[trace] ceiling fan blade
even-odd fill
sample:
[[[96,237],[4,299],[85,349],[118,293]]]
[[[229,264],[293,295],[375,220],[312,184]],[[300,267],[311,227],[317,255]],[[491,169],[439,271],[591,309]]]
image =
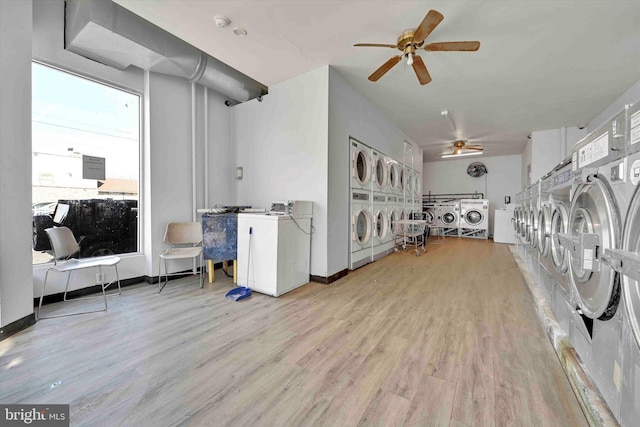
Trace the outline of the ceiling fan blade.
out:
[[[444,18],[442,14],[434,10],[430,10],[424,18],[420,25],[416,30],[414,34],[414,43],[419,44],[424,41],[429,34],[433,31]]]
[[[354,44],[354,47],[380,47],[397,48],[397,45],[387,44],[380,44],[364,43],[360,43],[358,44]]]
[[[464,148],[470,150],[481,151],[485,150],[481,147],[465,146]]]
[[[402,55],[398,55],[391,58],[369,76],[368,79],[373,82],[375,82],[385,74],[402,59]]]
[[[430,51],[477,51],[480,46],[480,41],[459,41],[457,42],[446,42],[432,43],[425,46],[423,50]]]
[[[413,68],[421,85],[424,85],[432,81],[432,79],[421,57],[415,54],[413,61]]]

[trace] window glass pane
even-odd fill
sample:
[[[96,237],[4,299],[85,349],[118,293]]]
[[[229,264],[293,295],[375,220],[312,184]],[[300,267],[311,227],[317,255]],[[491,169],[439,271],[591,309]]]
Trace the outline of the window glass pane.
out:
[[[82,257],[138,251],[138,207],[140,132],[140,97],[135,94],[33,62],[32,117],[33,263],[37,264],[50,261],[52,253],[45,229],[54,226],[70,227],[79,243]]]

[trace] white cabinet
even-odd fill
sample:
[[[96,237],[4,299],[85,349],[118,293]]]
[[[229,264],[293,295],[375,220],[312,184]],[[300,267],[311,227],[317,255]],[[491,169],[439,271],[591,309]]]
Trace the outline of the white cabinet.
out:
[[[512,222],[513,214],[513,209],[496,209],[494,212],[494,218],[493,239],[495,243],[503,243],[514,244],[516,243],[515,232]]]
[[[238,285],[246,286],[257,292],[277,297],[309,282],[310,270],[310,240],[311,218],[298,218],[294,219],[286,215],[238,214]]]

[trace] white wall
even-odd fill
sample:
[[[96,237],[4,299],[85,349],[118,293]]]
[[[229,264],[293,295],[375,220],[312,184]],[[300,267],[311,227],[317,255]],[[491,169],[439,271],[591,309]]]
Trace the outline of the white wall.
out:
[[[532,132],[531,137],[532,160],[531,167],[531,182],[536,182],[543,176],[554,168],[562,159],[566,157],[564,154],[565,148],[562,136],[564,130],[558,129],[550,129],[552,130],[536,131]]]
[[[348,267],[349,252],[350,166],[350,150],[348,142],[350,136],[397,160],[403,161],[404,140],[412,144],[414,169],[422,174],[422,151],[394,124],[376,107],[344,80],[334,68],[329,68],[329,204],[328,221],[330,225],[328,232],[328,268],[329,276]]]
[[[504,207],[504,196],[511,196],[511,202],[515,204],[515,195],[521,191],[521,183],[519,178],[522,174],[522,155],[511,155],[510,156],[484,157],[479,158],[469,157],[461,159],[424,163],[423,192],[426,196],[429,192],[433,194],[454,193],[484,193],[490,202],[490,226],[489,233],[493,234],[493,210]],[[479,160],[487,166],[488,174],[478,178],[470,177],[466,171],[469,164]]]
[[[32,32],[32,2],[23,0],[1,0],[0,5],[0,218],[1,229],[0,234],[0,328],[32,314],[33,289],[31,285],[31,143],[31,54]]]
[[[272,201],[285,200],[309,200],[314,202],[312,222],[316,231],[311,237],[311,275],[327,277],[327,250],[328,146],[328,68],[326,66],[270,87],[268,95],[260,102],[253,100],[233,107],[232,119],[235,142],[235,166],[243,166],[244,178],[235,182],[237,204],[264,208],[268,209]]]

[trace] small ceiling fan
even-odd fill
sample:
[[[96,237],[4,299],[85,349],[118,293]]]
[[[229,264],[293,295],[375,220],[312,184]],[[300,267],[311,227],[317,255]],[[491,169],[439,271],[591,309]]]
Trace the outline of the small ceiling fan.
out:
[[[478,154],[484,150],[481,146],[477,145],[467,145],[467,141],[463,140],[457,140],[453,141],[453,145],[451,148],[452,151],[447,153],[442,153],[445,155],[462,155],[471,151],[474,152],[478,152]]]
[[[422,49],[429,51],[477,51],[480,46],[480,41],[463,41],[431,43],[423,47],[424,41],[428,36],[439,24],[445,18],[442,14],[434,10],[430,10],[426,15],[418,28],[405,31],[399,36],[395,45],[391,44],[376,44],[362,43],[353,45],[356,47],[379,47],[396,48],[402,52],[402,55],[397,55],[392,57],[367,78],[374,83],[398,63],[404,56],[407,60],[407,64],[412,66],[421,85],[429,83],[432,79],[421,57],[417,54],[417,50]]]

